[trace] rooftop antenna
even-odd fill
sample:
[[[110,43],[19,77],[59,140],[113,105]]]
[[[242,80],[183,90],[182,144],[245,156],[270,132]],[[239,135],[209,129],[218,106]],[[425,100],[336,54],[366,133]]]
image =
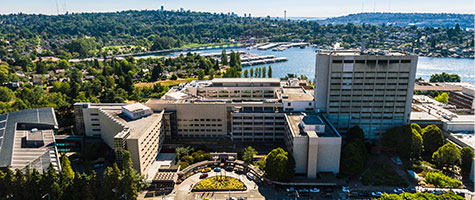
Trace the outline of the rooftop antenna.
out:
[[[286,10],[284,10],[284,21],[286,18]]]
[[[59,15],[59,9],[58,4],[58,0],[56,0],[56,5],[57,15]]]
[[[362,0],[362,6],[361,13],[365,12],[364,11],[364,0]]]
[[[375,13],[376,1],[377,0],[373,0],[373,13]]]

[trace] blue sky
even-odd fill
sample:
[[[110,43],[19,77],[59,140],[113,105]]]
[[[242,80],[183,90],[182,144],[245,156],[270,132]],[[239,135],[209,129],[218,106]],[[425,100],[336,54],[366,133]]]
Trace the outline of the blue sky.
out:
[[[475,13],[474,0],[363,0],[231,0],[233,1],[225,0],[0,0],[0,14],[24,12],[22,13],[30,13],[57,14],[57,6],[60,13],[64,13],[66,10],[70,12],[107,12],[134,9],[133,10],[154,9],[158,9],[163,5],[166,10],[176,10],[182,8],[186,10],[214,12],[235,12],[241,16],[245,13],[250,13],[254,16],[267,16],[278,17],[283,15],[283,11],[287,9],[287,16],[298,17],[330,17],[362,12],[409,12],[464,13]]]

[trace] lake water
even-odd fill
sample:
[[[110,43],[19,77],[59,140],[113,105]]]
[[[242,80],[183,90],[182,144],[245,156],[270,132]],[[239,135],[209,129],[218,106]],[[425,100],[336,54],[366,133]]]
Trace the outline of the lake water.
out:
[[[284,62],[261,65],[249,66],[243,67],[243,70],[253,68],[267,66],[271,65],[273,70],[273,76],[278,78],[283,77],[290,73],[297,74],[298,76],[305,75],[310,79],[314,80],[315,70],[315,64],[316,60],[315,47],[310,47],[303,49],[297,47],[293,47],[283,51],[261,50],[254,49],[250,50],[243,48],[232,48],[233,50],[246,51],[250,53],[262,55],[274,55],[277,57],[284,57],[288,58],[288,61]],[[421,77],[425,80],[429,80],[431,74],[444,72],[449,73],[455,73],[461,75],[461,81],[463,81],[475,83],[475,60],[467,58],[443,58],[419,57],[416,77]],[[199,50],[198,52],[208,53],[221,52],[221,50],[216,49],[212,50]],[[179,53],[172,53],[175,55]],[[228,49],[229,52],[232,49]]]

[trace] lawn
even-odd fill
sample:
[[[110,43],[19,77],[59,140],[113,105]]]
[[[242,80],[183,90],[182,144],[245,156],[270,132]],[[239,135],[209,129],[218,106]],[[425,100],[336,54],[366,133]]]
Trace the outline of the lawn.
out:
[[[197,183],[193,188],[193,190],[201,190],[199,191],[208,190],[246,190],[246,187],[243,182],[235,178],[226,176],[224,177],[219,176],[215,176],[203,180]]]
[[[137,87],[141,87],[146,86],[150,87],[157,83],[159,83],[164,86],[170,86],[177,85],[181,83],[184,83],[189,82],[193,80],[197,80],[197,78],[186,78],[186,79],[168,80],[162,80],[154,82],[144,82],[136,83],[135,86]]]
[[[394,186],[407,187],[408,185],[407,181],[402,177],[398,175],[390,165],[390,164],[382,160],[379,160],[374,163],[366,173],[361,177],[361,181],[364,185],[385,186]]]

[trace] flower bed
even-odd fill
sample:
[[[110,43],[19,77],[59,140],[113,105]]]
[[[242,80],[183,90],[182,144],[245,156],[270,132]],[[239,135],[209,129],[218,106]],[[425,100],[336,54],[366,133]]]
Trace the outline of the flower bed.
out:
[[[193,187],[193,191],[230,191],[228,190],[235,191],[243,191],[247,189],[244,183],[241,181],[237,179],[232,177],[227,177],[215,176],[203,180],[199,182]]]

